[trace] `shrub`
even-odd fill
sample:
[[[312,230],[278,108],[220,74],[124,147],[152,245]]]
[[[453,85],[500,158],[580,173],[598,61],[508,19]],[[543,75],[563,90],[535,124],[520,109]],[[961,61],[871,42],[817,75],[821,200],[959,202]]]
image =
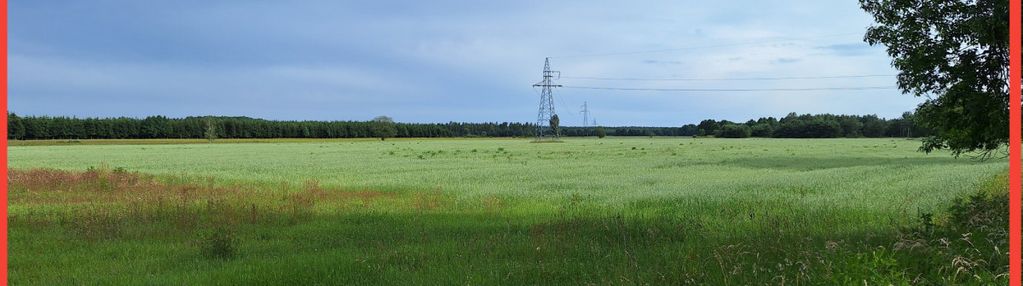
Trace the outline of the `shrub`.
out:
[[[1007,176],[1001,174],[981,186],[980,192],[958,200],[941,215],[921,214],[919,224],[905,232],[893,247],[904,265],[910,266],[905,271],[912,274],[917,273],[916,280],[922,284],[970,284],[987,285],[1004,284],[1008,269],[1008,257],[1003,253],[1008,246],[1008,233],[1006,227],[1009,218],[1003,214],[1008,213]]]
[[[203,255],[209,258],[226,259],[233,257],[236,253],[236,237],[232,231],[225,227],[217,227],[207,232],[202,234],[201,240],[201,244]]]

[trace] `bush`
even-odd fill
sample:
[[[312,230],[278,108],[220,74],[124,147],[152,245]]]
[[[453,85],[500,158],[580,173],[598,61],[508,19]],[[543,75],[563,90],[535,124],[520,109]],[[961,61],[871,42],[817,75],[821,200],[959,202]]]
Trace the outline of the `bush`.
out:
[[[938,215],[920,214],[920,224],[906,231],[892,248],[903,265],[909,266],[905,271],[911,274],[922,284],[942,284],[946,285],[963,284],[991,285],[1005,284],[1008,271],[1008,258],[1003,251],[1008,248],[1007,215],[1008,209],[1007,174],[993,178],[981,186],[980,192],[958,200],[944,213]]]
[[[226,259],[233,257],[236,253],[236,239],[234,233],[226,227],[217,227],[203,234],[200,242],[204,256],[211,258]]]
[[[738,124],[729,124],[721,127],[718,133],[718,137],[727,138],[747,138],[751,136],[751,130],[749,126]]]

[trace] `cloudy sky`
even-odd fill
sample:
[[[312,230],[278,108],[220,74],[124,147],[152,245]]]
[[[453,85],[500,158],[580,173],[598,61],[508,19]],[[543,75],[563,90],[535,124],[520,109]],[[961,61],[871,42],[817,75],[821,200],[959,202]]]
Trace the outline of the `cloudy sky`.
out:
[[[684,89],[781,89],[895,86],[895,73],[883,48],[864,45],[861,36],[872,20],[852,1],[789,0],[783,1],[211,1],[10,1],[9,6],[9,102],[11,111],[21,114],[89,117],[165,115],[175,117],[212,114],[293,120],[365,120],[385,114],[404,122],[493,121],[534,121],[539,97],[531,85],[540,80],[544,57],[551,57],[553,68],[562,72],[559,83],[569,87]],[[642,125],[675,126],[708,118],[743,120],[764,116],[784,116],[787,112],[898,115],[915,107],[921,100],[894,90],[744,91],[633,91],[563,88],[555,91],[555,103],[563,123],[581,124],[580,105],[587,101],[593,116],[601,125]],[[585,78],[638,79],[680,78],[701,80],[598,80]],[[882,75],[857,78],[806,78],[850,75]]]

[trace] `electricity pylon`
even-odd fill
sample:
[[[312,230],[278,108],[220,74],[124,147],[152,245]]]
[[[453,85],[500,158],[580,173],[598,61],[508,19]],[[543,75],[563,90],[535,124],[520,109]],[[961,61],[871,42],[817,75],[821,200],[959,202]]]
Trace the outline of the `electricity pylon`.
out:
[[[583,122],[582,126],[585,127],[587,126],[588,122],[589,112],[587,104],[588,103],[584,101],[584,105],[583,103],[581,112],[583,116],[583,120],[581,121]]]
[[[551,140],[558,140],[560,133],[558,129],[560,122],[553,122],[552,118],[557,118],[555,110],[552,89],[556,87],[563,87],[552,82],[555,73],[560,80],[560,72],[550,70],[550,63],[549,58],[545,58],[542,81],[533,85],[533,87],[542,87],[541,95],[537,120],[536,133],[536,141]]]

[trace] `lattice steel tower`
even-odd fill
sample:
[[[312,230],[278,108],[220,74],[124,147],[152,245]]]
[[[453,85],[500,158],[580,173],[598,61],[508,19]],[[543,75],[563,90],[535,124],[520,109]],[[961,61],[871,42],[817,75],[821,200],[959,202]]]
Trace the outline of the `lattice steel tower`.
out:
[[[536,127],[536,141],[551,140],[557,140],[559,137],[559,128],[551,128],[552,118],[556,118],[555,108],[553,99],[552,88],[563,86],[552,83],[556,73],[559,80],[560,78],[560,72],[556,71],[551,71],[549,58],[545,58],[545,63],[543,71],[543,77],[542,81],[533,85],[533,87],[540,87],[542,88]],[[560,125],[560,122],[554,122],[555,124]]]
[[[583,117],[582,121],[582,125],[583,127],[587,127],[589,115],[589,111],[588,109],[587,102],[584,101],[584,104],[580,107],[582,108],[580,112],[582,113]]]

